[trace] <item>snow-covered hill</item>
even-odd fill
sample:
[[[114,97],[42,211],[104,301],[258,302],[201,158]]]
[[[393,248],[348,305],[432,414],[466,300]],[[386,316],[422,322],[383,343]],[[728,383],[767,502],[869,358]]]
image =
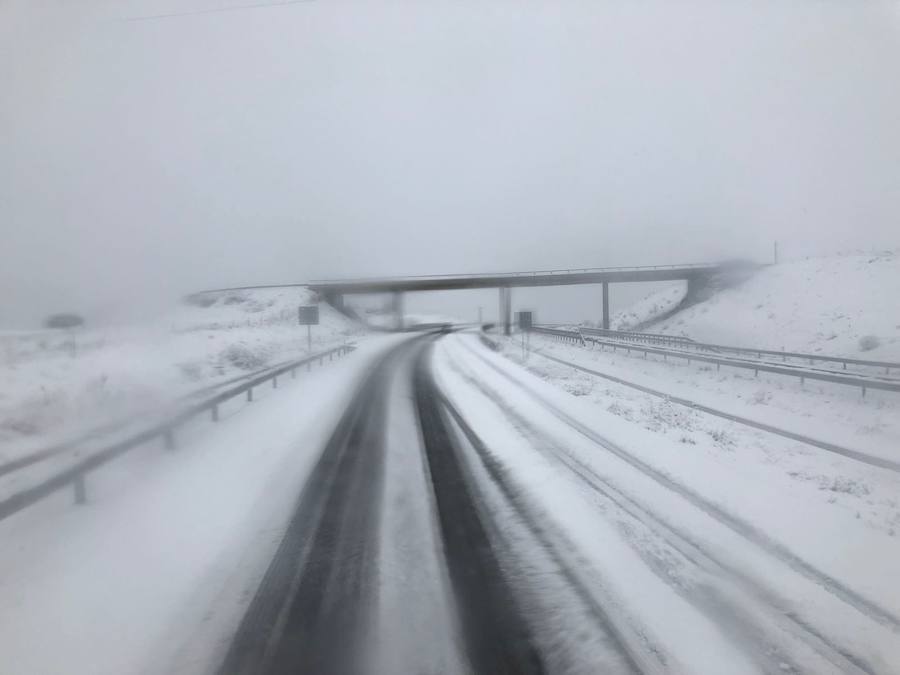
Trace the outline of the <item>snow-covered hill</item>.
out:
[[[301,357],[307,350],[306,329],[297,325],[297,305],[315,303],[314,293],[301,287],[206,294],[189,298],[166,315],[143,324],[87,328],[76,333],[49,331],[0,333],[0,460],[79,431],[140,413],[156,411],[181,396],[207,386],[290,359]],[[313,350],[319,350],[361,333],[363,329],[324,303],[320,307],[320,325],[313,328]]]
[[[816,258],[782,263],[764,268],[743,284],[720,291],[710,298],[645,328],[649,331],[685,335],[704,342],[831,354],[900,361],[900,257],[895,252],[875,255],[853,255]]]
[[[678,281],[665,288],[649,294],[641,300],[635,303],[624,310],[617,312],[611,317],[610,326],[613,330],[633,330],[638,329],[652,321],[666,316],[676,308],[686,297],[688,286],[686,281]]]

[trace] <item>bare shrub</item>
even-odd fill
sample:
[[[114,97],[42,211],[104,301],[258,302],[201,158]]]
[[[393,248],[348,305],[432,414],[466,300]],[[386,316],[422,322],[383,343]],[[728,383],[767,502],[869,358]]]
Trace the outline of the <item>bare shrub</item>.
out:
[[[77,314],[71,313],[52,314],[44,320],[44,327],[52,329],[71,329],[85,325],[84,318]]]
[[[876,336],[872,335],[865,335],[860,338],[858,343],[860,351],[869,351],[874,349],[880,346],[880,340]]]
[[[224,350],[223,355],[224,359],[233,366],[243,370],[254,370],[259,369],[266,365],[269,355],[261,350],[255,351],[243,344],[232,344]]]
[[[207,308],[216,303],[218,298],[215,294],[207,293],[195,293],[184,298],[184,302],[189,305],[203,308]]]

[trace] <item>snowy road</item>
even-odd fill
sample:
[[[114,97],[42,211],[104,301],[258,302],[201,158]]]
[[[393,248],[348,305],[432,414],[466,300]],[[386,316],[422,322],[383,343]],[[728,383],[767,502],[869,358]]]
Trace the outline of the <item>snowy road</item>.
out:
[[[361,346],[353,356],[226,413],[217,425],[188,428],[178,453],[136,455],[98,476],[91,503],[75,510],[64,499],[48,501],[0,525],[0,640],[6,673],[321,673],[325,675],[400,673],[671,673],[720,675],[724,673],[900,673],[900,586],[896,585],[897,538],[835,508],[804,482],[778,480],[748,452],[713,455],[665,438],[552,386],[484,346],[474,334],[389,336]],[[898,474],[823,453],[823,462],[851,463],[874,488],[897,492]]]
[[[285,538],[232,643],[221,673],[473,672],[478,673],[884,673],[897,672],[900,596],[892,586],[894,557],[864,555],[879,550],[852,530],[837,544],[827,526],[808,536],[815,509],[786,497],[777,505],[790,513],[776,513],[761,490],[746,489],[714,468],[690,477],[660,463],[639,430],[626,446],[610,440],[583,411],[541,388],[547,386],[483,347],[473,336],[419,337],[393,349],[361,386],[305,484]]]

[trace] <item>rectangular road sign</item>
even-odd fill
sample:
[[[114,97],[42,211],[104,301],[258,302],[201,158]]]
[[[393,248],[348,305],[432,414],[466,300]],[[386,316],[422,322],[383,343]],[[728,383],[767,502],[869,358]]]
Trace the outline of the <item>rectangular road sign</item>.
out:
[[[533,324],[533,313],[530,311],[518,311],[518,325],[520,329],[527,330],[531,328]]]
[[[299,306],[298,311],[298,321],[300,325],[319,325],[319,307],[316,305],[309,305],[307,306]]]

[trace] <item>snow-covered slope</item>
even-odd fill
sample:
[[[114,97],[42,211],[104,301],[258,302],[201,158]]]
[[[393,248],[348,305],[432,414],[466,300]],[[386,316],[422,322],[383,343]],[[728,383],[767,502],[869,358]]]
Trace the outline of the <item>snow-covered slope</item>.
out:
[[[62,439],[65,435],[141,413],[156,411],[189,392],[302,355],[307,350],[306,329],[297,325],[297,305],[316,302],[308,288],[285,288],[209,294],[192,297],[167,314],[144,324],[88,328],[73,334],[55,331],[0,333],[0,461],[33,446]],[[324,303],[320,307],[320,325],[313,328],[313,350],[321,349],[362,331],[360,327]]]
[[[613,330],[631,330],[636,329],[654,320],[667,315],[683,301],[687,293],[688,286],[686,281],[677,281],[670,286],[647,295],[641,300],[625,309],[616,313],[611,317],[610,326]]]
[[[900,360],[900,257],[895,252],[875,255],[854,255],[827,257],[788,262],[764,268],[743,284],[721,291],[712,297],[647,327],[647,331],[685,335],[700,341],[734,345],[824,353],[873,359]]]

